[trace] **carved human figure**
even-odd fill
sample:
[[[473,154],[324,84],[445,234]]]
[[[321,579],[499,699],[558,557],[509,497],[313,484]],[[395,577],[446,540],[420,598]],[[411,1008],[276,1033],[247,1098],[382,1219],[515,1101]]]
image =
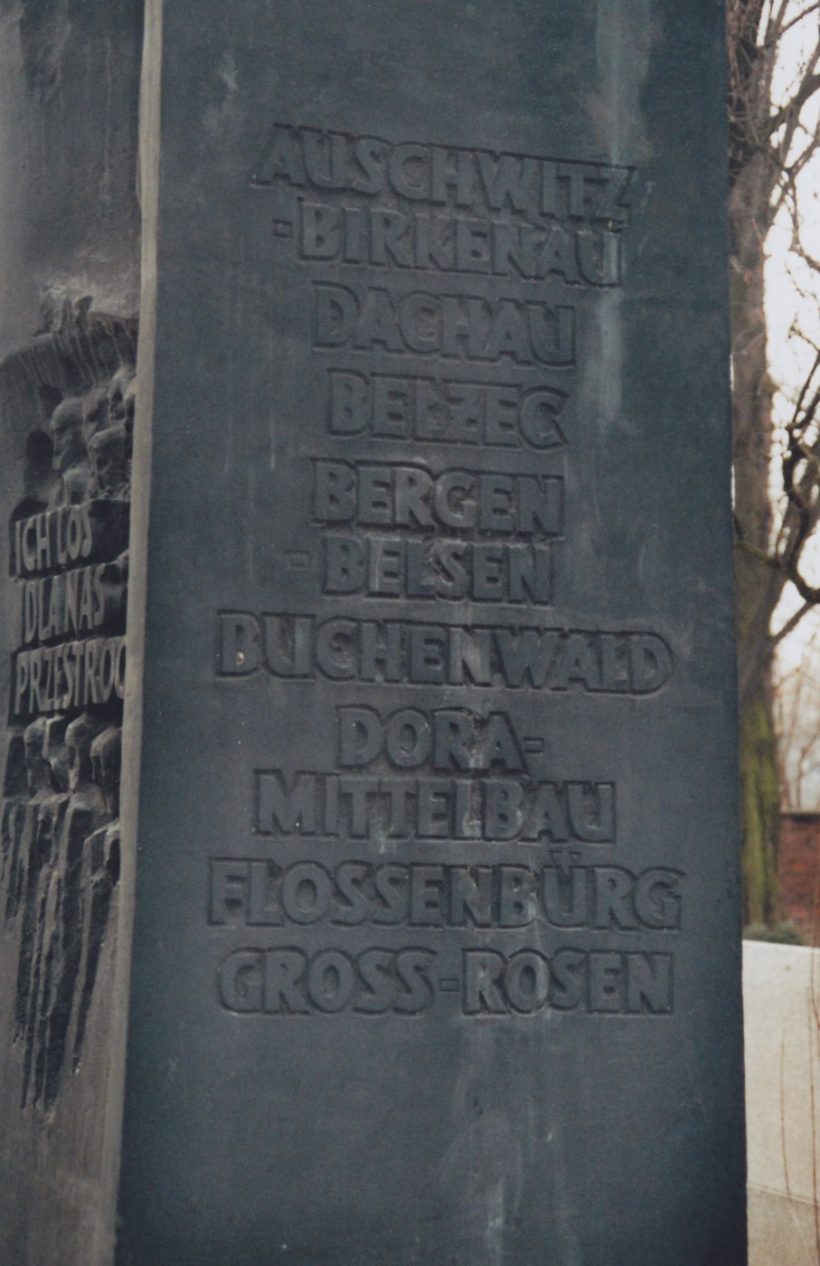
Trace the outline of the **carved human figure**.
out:
[[[90,481],[87,452],[83,431],[83,405],[79,398],[71,398],[61,402],[52,415],[50,428],[53,451],[53,468],[61,475],[64,501],[79,502],[88,497]]]
[[[37,853],[42,862],[52,856],[54,841],[59,832],[68,798],[55,782],[48,754],[48,718],[39,718],[24,729],[24,740],[28,790],[29,794],[27,838],[30,852]]]
[[[60,871],[58,860],[59,846],[69,802],[68,794],[53,791],[51,770],[46,753],[47,731],[45,718],[40,718],[27,727],[24,733],[30,800],[27,810],[27,820],[21,840],[21,902],[23,907],[15,1009],[15,1028],[19,1036],[25,1034],[23,1097],[25,1103],[33,1067],[37,1034],[37,1011],[44,987],[41,971],[48,958],[43,952],[46,941],[50,938],[52,926],[47,916],[50,901],[55,897]]]
[[[8,799],[3,801],[0,837],[2,844],[2,881],[5,893],[5,918],[7,922],[15,917],[19,908],[25,880],[25,859],[22,849],[23,838],[29,816],[29,806],[27,802],[19,799]]]
[[[121,757],[121,731],[119,727],[109,727],[94,738],[90,748],[93,780],[102,792],[108,813],[113,820],[119,816],[119,788]]]
[[[50,766],[46,755],[47,725],[47,718],[39,718],[27,726],[24,732],[24,743],[27,787],[30,796],[40,798],[53,790]]]
[[[14,921],[20,937],[14,1022],[23,1046],[23,1102],[49,1108],[55,1101],[67,1059],[79,1060],[97,970],[119,875],[119,782],[121,733],[112,716],[100,720],[92,710],[71,720],[64,715],[37,719],[19,731],[7,762],[0,808],[0,876],[5,886],[5,918]],[[125,366],[108,382],[61,401],[27,450],[26,501],[20,502],[14,517],[28,518],[47,509],[88,501],[97,557],[108,559],[126,543],[134,405],[134,369]],[[120,629],[124,611],[128,552],[104,563],[97,579],[104,592],[105,628]]]
[[[5,916],[7,921],[16,915],[21,898],[24,869],[22,862],[21,843],[29,812],[25,746],[22,732],[13,732],[9,737],[6,766],[3,784],[2,816],[0,822],[0,851],[2,855],[2,869],[0,879],[5,895]]]
[[[135,407],[136,377],[132,367],[124,367],[112,378],[109,390],[109,425],[119,424],[124,426],[129,437],[133,429],[133,423]]]
[[[93,994],[103,946],[111,917],[115,891],[120,878],[120,831],[118,822],[96,831],[86,842],[86,851],[90,881],[86,888],[90,893],[90,906],[87,918],[85,977],[80,991],[74,1042],[73,1063],[75,1070],[80,1063]]]
[[[69,780],[69,756],[66,741],[67,718],[63,716],[57,716],[46,719],[45,730],[44,754],[48,762],[51,774],[52,785],[56,790],[64,792],[68,790]]]
[[[30,898],[25,912],[37,947],[33,956],[21,966],[18,982],[17,1027],[26,1037],[23,1076],[23,1096],[48,1109],[56,1098],[68,1050],[72,1018],[77,1002],[81,967],[89,916],[89,844],[110,816],[106,796],[92,779],[98,766],[109,784],[113,741],[94,748],[95,740],[115,729],[85,712],[64,728],[65,774],[56,753],[57,777],[66,780],[69,794],[51,795],[42,800],[39,811],[36,847],[29,868]],[[61,729],[55,724],[46,734],[58,745]],[[33,762],[41,731],[38,727],[32,737]],[[42,778],[41,764],[33,763],[36,774]]]
[[[104,430],[109,425],[110,413],[109,385],[97,387],[88,392],[82,403],[83,423],[83,437],[87,445],[93,436],[100,431]]]
[[[66,741],[69,763],[69,789],[72,795],[85,794],[99,790],[94,786],[91,756],[91,746],[95,738],[106,728],[105,723],[84,712],[69,724],[66,731]]]
[[[118,424],[99,431],[89,439],[88,452],[94,493],[103,498],[127,496],[129,478],[128,457],[129,442],[124,425]]]

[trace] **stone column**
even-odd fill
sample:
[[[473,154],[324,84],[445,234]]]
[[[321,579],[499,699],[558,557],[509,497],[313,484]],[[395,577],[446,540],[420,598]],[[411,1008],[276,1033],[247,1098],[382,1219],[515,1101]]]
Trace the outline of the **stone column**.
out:
[[[116,1040],[114,972],[119,941],[118,740],[122,717],[131,440],[137,336],[140,212],[137,196],[138,105],[143,15],[139,0],[4,0],[0,5],[0,149],[4,160],[0,204],[0,514],[5,542],[0,578],[3,724],[0,728],[0,774],[3,778],[0,919],[0,1262],[15,1266],[100,1266],[111,1261],[122,1051]]]

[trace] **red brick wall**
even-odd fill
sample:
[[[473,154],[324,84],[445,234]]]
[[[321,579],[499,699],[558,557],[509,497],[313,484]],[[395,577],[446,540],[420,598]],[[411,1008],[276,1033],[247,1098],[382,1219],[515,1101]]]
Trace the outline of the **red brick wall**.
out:
[[[806,944],[820,945],[820,813],[786,813],[781,816],[779,869],[784,916],[798,927]]]

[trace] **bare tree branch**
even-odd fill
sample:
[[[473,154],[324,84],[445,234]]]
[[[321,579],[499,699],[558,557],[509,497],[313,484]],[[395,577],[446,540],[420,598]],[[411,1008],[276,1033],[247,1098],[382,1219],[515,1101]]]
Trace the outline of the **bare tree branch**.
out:
[[[804,603],[771,638],[772,645],[776,646],[793,632],[802,621],[806,614],[813,610],[813,604],[809,602]]]
[[[809,16],[818,14],[820,7],[816,1],[805,8],[800,12],[785,21],[785,11],[788,6],[788,0],[781,0],[778,18],[767,24],[765,37],[762,42],[765,47],[770,48],[777,47],[785,34],[795,27]]]

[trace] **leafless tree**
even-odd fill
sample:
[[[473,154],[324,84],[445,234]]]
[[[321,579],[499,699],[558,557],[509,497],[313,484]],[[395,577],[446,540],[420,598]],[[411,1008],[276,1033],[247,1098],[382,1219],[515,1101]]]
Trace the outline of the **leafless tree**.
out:
[[[774,716],[780,765],[781,805],[786,812],[798,812],[820,801],[820,678],[820,632],[816,632],[799,660],[776,672],[774,684]]]
[[[780,800],[774,716],[773,665],[775,647],[820,601],[820,588],[810,582],[805,560],[820,519],[820,349],[815,355],[802,386],[794,396],[779,450],[775,442],[774,398],[777,388],[770,371],[765,302],[767,237],[776,221],[790,217],[793,248],[820,277],[819,265],[802,246],[799,178],[820,147],[816,106],[820,96],[820,0],[728,0],[731,282],[734,461],[737,580],[738,656],[741,708],[741,762],[744,820],[743,862],[747,921],[773,923],[779,918],[776,863],[776,846]],[[789,585],[800,595],[800,605],[784,627],[773,633],[773,615]],[[801,51],[792,83],[782,87],[778,78],[785,49],[799,34]],[[778,487],[773,490],[772,473],[778,465]]]

